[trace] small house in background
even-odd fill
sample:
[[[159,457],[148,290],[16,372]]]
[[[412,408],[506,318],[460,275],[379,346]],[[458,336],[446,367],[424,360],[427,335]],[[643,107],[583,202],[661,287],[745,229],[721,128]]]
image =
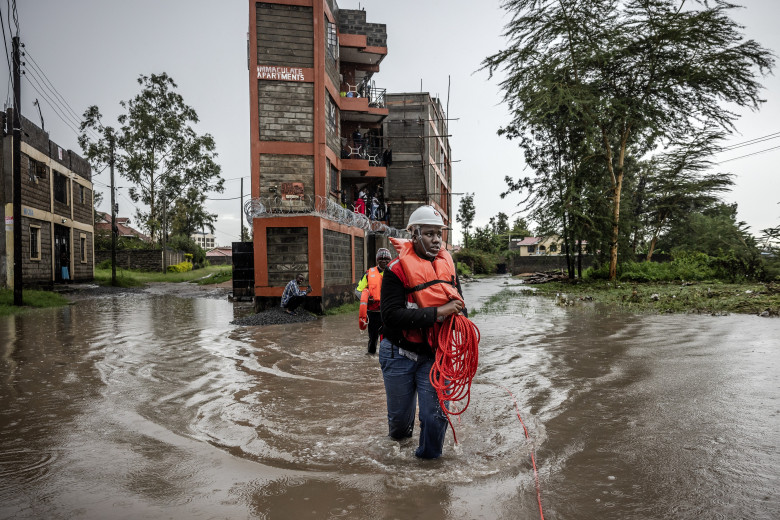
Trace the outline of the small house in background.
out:
[[[552,235],[545,237],[526,237],[522,239],[511,239],[510,249],[519,251],[520,256],[543,256],[547,255],[552,256],[563,255],[566,251],[563,239],[557,235]],[[583,253],[585,253],[587,242],[582,242]]]
[[[12,132],[7,127],[3,140],[3,152],[0,156],[0,203],[4,216],[5,225],[0,228],[0,287],[14,287],[14,226],[22,226],[22,285],[49,285],[67,280],[86,281],[94,279],[94,237],[93,188],[90,163],[72,151],[64,149],[49,138],[49,134],[26,118],[21,117],[21,159],[20,163],[22,187],[21,206],[21,222],[13,222],[13,174],[14,168],[12,156],[13,139]],[[13,110],[9,109],[4,115],[8,127],[13,119]]]
[[[207,251],[206,254],[206,260],[212,265],[232,265],[232,246],[230,247],[217,247]]]
[[[125,217],[116,217],[117,239],[137,239],[146,243],[151,243],[151,238],[130,226],[131,222],[129,218]],[[110,238],[111,228],[111,215],[104,212],[100,212],[99,217],[95,224],[95,233],[100,234],[107,234]]]

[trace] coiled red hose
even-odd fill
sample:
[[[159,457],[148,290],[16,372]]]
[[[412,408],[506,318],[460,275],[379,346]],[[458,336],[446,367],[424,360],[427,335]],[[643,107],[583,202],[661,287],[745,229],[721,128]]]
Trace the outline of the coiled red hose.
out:
[[[459,314],[452,314],[446,318],[438,332],[437,339],[438,348],[436,352],[434,364],[429,376],[430,382],[436,391],[440,406],[445,413],[453,433],[453,437],[457,445],[457,440],[450,416],[462,414],[468,407],[470,400],[470,391],[473,378],[476,373],[478,362],[478,347],[480,339],[480,330],[466,317]],[[465,399],[465,405],[456,410],[450,410],[445,406],[445,402],[458,402]]]

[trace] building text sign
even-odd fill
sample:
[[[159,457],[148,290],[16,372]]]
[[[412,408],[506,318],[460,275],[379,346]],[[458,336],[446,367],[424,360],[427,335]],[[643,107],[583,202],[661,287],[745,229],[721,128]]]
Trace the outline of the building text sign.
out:
[[[257,78],[263,80],[297,81],[302,82],[307,81],[307,73],[309,69],[281,66],[268,66],[258,65]]]

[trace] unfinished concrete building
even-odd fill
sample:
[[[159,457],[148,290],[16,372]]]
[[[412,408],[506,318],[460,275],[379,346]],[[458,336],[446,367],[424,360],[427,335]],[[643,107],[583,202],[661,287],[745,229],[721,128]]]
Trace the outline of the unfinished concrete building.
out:
[[[389,226],[401,229],[405,227],[409,216],[419,205],[430,204],[437,208],[443,215],[445,222],[449,227],[453,218],[451,204],[452,167],[446,116],[439,100],[427,93],[408,93],[386,94],[389,115],[383,122],[383,137],[388,149],[392,150],[392,157],[387,169],[387,177],[384,183],[384,197],[387,204],[387,221]],[[452,246],[446,230],[443,236],[448,247]]]

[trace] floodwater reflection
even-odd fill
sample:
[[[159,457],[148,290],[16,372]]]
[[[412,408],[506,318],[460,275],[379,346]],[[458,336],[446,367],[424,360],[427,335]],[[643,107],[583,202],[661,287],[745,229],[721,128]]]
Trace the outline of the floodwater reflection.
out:
[[[470,408],[455,425],[460,443],[455,446],[449,433],[441,460],[421,462],[414,457],[415,440],[399,443],[387,439],[383,385],[376,357],[364,355],[366,336],[358,331],[355,316],[334,316],[292,326],[240,327],[228,324],[242,309],[222,299],[186,298],[150,292],[121,294],[80,301],[72,306],[0,319],[0,518],[434,518],[539,518],[530,454],[535,450],[545,518],[776,518],[780,516],[778,434],[780,430],[778,321],[748,316],[635,316],[592,306],[557,308],[550,299],[532,296],[503,277],[466,285],[466,301],[475,309],[503,289],[502,297],[473,318],[483,334]],[[510,393],[515,396],[531,437],[526,441]]]

